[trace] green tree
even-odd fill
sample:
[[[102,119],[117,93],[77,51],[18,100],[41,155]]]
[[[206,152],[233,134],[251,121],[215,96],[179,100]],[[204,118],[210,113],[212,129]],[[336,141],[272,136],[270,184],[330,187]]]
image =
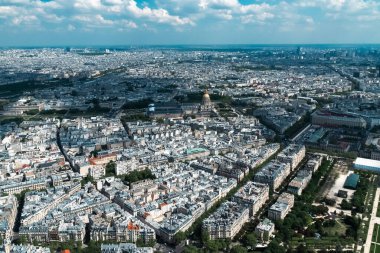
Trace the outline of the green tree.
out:
[[[285,248],[281,246],[277,240],[275,239],[270,242],[268,246],[264,252],[265,253],[284,253],[286,252]]]
[[[344,210],[350,210],[352,209],[352,205],[345,199],[343,199],[341,203],[341,208]]]
[[[111,160],[106,166],[106,174],[107,178],[109,176],[115,176],[116,174],[116,164],[115,162]]]
[[[206,247],[209,251],[213,252],[217,252],[220,248],[219,242],[215,240],[209,240],[206,245]]]
[[[95,180],[92,176],[88,175],[86,177],[82,178],[81,183],[82,187],[83,186],[89,182],[91,182],[93,185],[95,182]]]
[[[141,247],[145,246],[145,245],[144,241],[140,238],[139,237],[136,241],[136,245],[139,247]]]
[[[194,246],[189,245],[191,246],[186,246],[184,249],[183,253],[195,253],[199,252],[197,248]]]
[[[90,152],[91,157],[95,157],[95,159],[98,155],[98,151],[96,150],[94,150]]]
[[[19,244],[27,244],[28,242],[28,240],[26,236],[25,235],[21,235],[23,236],[20,236],[18,242],[19,240]]]
[[[207,232],[209,231],[202,230],[201,235],[201,239],[203,244],[207,244],[208,240],[209,242],[210,237],[209,233]]]
[[[154,174],[148,169],[144,169],[146,170],[139,171],[135,170],[126,175],[124,179],[129,183],[131,183],[142,180],[147,179],[154,179],[156,178]]]
[[[176,244],[178,244],[182,242],[182,241],[186,239],[186,234],[184,232],[181,231],[177,232],[174,236],[174,240]]]
[[[245,242],[247,246],[249,246],[253,248],[255,248],[257,243],[257,239],[255,235],[256,234],[250,233],[248,234],[246,234],[245,238]]]
[[[83,253],[98,253],[102,252],[100,250],[100,243],[92,241],[91,240],[88,244],[88,247],[83,249],[82,250]]]
[[[231,249],[231,253],[247,253],[247,249],[242,246],[238,245],[236,246],[235,246]]]
[[[296,253],[307,253],[307,249],[305,245],[301,244],[297,247]]]

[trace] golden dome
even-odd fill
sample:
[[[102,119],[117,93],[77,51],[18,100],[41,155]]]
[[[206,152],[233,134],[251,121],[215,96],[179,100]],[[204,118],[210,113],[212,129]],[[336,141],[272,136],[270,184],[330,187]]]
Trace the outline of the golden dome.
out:
[[[207,105],[211,103],[211,100],[207,89],[206,89],[203,95],[202,102],[203,105]]]

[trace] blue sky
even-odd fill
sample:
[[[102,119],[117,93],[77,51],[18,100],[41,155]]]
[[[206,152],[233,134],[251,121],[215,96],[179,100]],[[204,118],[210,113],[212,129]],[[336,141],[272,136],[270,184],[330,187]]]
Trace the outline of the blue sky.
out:
[[[55,46],[153,44],[266,44],[343,43],[380,43],[380,0],[190,0],[30,0],[0,0],[0,46]]]

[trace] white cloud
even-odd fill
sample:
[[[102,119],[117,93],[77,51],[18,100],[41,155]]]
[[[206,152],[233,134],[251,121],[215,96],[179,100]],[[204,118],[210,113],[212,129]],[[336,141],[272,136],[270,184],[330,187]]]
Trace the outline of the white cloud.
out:
[[[138,27],[136,23],[132,21],[126,20],[120,20],[119,22],[122,27],[125,28],[131,28],[136,29]]]
[[[303,8],[304,7],[318,8],[324,10],[340,12],[347,12],[351,13],[361,11],[362,11],[380,7],[380,2],[375,0],[298,0],[295,4],[295,6]]]
[[[67,26],[67,30],[70,31],[75,31],[76,29],[76,27],[74,25],[70,24]]]
[[[178,16],[174,16],[169,14],[170,13],[166,10],[161,8],[157,9],[152,9],[148,7],[139,8],[137,5],[136,1],[132,0],[129,0],[126,6],[126,9],[136,17],[139,18],[147,18],[148,20],[155,21],[159,23],[163,23],[170,24],[175,26],[180,25],[194,25],[193,21],[189,18],[182,18]]]
[[[36,16],[32,15],[33,16],[24,16],[16,17],[12,19],[12,24],[16,26],[23,25],[29,25],[38,24],[39,22],[38,18]]]
[[[0,6],[0,17],[3,17],[12,16],[16,14],[17,14],[17,10],[14,7],[10,6]]]
[[[333,22],[350,25],[354,21],[363,24],[371,25],[379,20],[380,0],[287,0],[277,1],[269,0],[253,1],[249,4],[242,4],[240,0],[155,0],[155,6],[146,3],[141,5],[135,0],[57,0],[45,2],[38,0],[0,0],[0,25],[3,30],[8,26],[18,26],[20,30],[25,25],[39,25],[47,29],[78,30],[92,30],[97,27],[104,29],[126,30],[137,29],[147,32],[146,26],[155,31],[167,30],[172,29],[176,31],[186,31],[203,25],[213,27],[230,24],[234,27],[244,28],[248,31],[255,28],[252,24],[259,25],[266,29],[289,31],[312,30],[321,25],[329,26],[329,22]],[[306,13],[306,8],[314,9],[315,15],[308,9]]]
[[[78,9],[81,10],[100,10],[103,6],[100,0],[75,0],[73,7]]]
[[[88,27],[105,27],[114,25],[114,22],[111,20],[106,19],[102,16],[99,14],[95,15],[78,15],[73,17],[74,20],[79,21],[82,23],[83,23]]]
[[[180,26],[193,25],[194,23],[190,18],[170,14],[169,11],[163,8],[139,7],[135,0],[59,0],[44,2],[37,0],[0,0],[0,18],[5,19],[10,23],[14,24],[29,23],[33,21],[37,22],[38,20],[48,26],[53,26],[58,23],[65,23],[67,27],[72,19],[82,27],[89,26],[89,27],[100,26],[111,26],[116,24],[129,28],[138,28],[137,22],[148,22],[166,24],[170,26]]]

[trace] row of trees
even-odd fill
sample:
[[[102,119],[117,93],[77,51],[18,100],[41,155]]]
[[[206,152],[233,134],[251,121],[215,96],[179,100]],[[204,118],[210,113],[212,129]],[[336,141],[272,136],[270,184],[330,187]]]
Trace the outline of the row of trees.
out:
[[[314,174],[312,178],[303,192],[301,196],[298,197],[299,201],[300,201],[311,204],[315,199],[320,186],[324,183],[327,178],[326,176],[331,170],[333,166],[330,161],[324,158],[321,165],[318,170]]]
[[[152,99],[148,98],[147,99],[143,99],[136,101],[130,101],[126,103],[123,105],[123,109],[143,109],[148,107],[148,105],[154,102]]]
[[[121,120],[123,122],[128,122],[145,121],[151,121],[151,120],[147,115],[143,114],[134,114],[132,115],[127,115],[122,117]]]
[[[291,138],[294,136],[302,129],[308,124],[311,122],[311,114],[312,113],[308,112],[303,117],[292,126],[285,131],[284,133],[286,137]]]

